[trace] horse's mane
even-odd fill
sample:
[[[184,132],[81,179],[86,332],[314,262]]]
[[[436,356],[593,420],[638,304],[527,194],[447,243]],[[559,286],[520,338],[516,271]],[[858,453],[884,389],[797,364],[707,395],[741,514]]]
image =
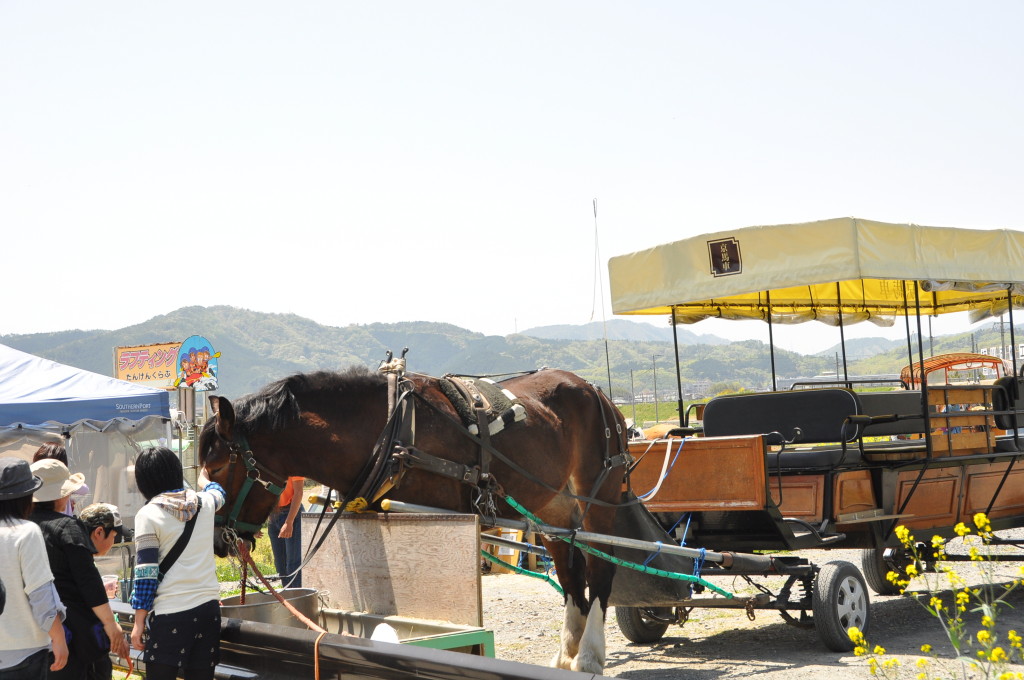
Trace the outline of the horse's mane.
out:
[[[353,365],[340,372],[322,371],[292,375],[269,384],[256,393],[241,397],[233,403],[235,414],[235,430],[245,438],[256,432],[274,432],[288,427],[297,422],[302,411],[303,398],[313,393],[331,391],[342,392],[360,390],[384,383],[386,379],[382,374],[359,365]],[[203,429],[201,439],[212,433],[213,422],[211,419]],[[207,448],[201,440],[199,453],[202,459]]]

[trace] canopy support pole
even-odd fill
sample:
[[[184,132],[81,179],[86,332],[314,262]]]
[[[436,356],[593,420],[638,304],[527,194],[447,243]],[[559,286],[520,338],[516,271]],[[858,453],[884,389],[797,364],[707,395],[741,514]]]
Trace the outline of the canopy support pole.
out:
[[[1010,325],[1011,347],[1012,364],[1014,377],[1018,374],[1017,365],[1017,347],[1015,339],[1014,323],[1013,318],[1013,287],[1012,284],[1007,286],[1008,309],[1008,313]]]
[[[920,302],[919,287],[916,281],[914,285],[915,301],[915,313],[918,338],[919,373],[921,382],[921,390],[923,409],[923,416],[928,458],[931,459],[933,452],[933,439],[931,429],[927,377],[925,373],[923,342],[923,338],[920,314]]]
[[[679,351],[677,334],[676,311],[676,306],[673,304],[671,318],[675,361],[677,390],[677,414],[680,427],[684,426],[684,413],[685,415],[683,394],[681,386],[681,376],[679,358]]]
[[[773,392],[777,390],[776,365],[775,359],[773,331],[772,312],[770,291],[766,291],[766,298],[768,314],[767,317],[769,336],[769,341],[772,387]]]
[[[904,389],[911,389],[913,382],[913,369],[914,359],[912,345],[912,337],[909,319],[909,310],[906,286],[906,280],[902,280],[903,305],[903,309],[905,321],[907,348],[908,354],[907,356],[908,364],[911,368],[910,385],[903,385]]]
[[[840,334],[840,341],[843,363],[844,380],[849,388],[850,386],[848,372],[847,359],[845,343],[845,334],[843,324],[842,301],[839,282],[837,280],[836,285],[837,303],[838,319]]]

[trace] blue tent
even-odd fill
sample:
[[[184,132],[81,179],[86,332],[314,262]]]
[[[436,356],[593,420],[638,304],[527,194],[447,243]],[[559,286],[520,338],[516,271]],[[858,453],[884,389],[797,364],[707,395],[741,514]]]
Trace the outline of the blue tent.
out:
[[[167,420],[170,416],[168,391],[138,385],[65,365],[0,345],[0,427],[22,426],[37,427],[49,424],[72,426],[83,421],[108,422],[117,419],[136,421],[153,415]]]

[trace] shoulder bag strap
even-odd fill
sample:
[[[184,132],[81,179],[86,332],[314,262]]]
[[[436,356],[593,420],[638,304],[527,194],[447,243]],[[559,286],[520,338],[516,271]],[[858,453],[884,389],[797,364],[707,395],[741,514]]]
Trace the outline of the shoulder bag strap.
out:
[[[195,526],[199,513],[202,508],[201,496],[197,500],[197,509],[193,517],[186,522],[182,534],[164,559],[159,563],[159,572],[158,581],[162,581],[165,575],[181,555],[188,543]]]

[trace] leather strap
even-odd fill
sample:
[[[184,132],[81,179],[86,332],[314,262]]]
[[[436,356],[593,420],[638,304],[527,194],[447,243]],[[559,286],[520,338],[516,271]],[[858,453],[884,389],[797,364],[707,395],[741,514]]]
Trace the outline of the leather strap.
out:
[[[200,511],[202,508],[201,496],[197,500],[197,508],[196,512],[185,524],[182,534],[166,556],[159,564],[158,582],[162,581],[165,575],[181,555],[187,545],[192,534]]]

